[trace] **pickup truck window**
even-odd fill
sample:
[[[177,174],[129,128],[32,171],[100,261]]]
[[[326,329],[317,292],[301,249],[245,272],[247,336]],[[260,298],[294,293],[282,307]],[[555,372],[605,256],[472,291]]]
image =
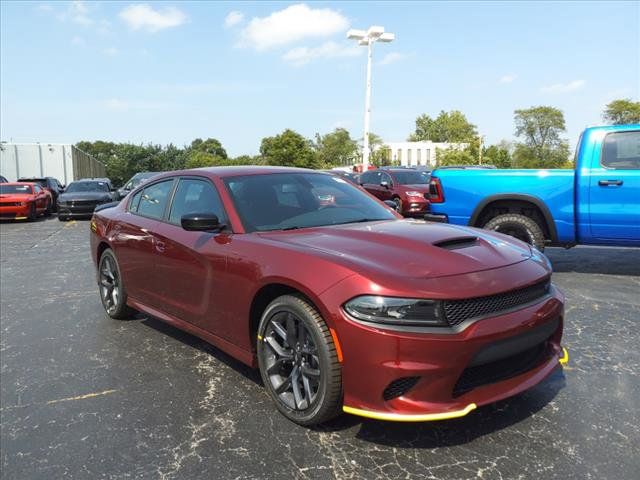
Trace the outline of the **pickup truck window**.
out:
[[[601,160],[601,164],[604,168],[620,170],[640,170],[640,131],[630,131],[626,132],[618,132],[607,134],[603,142]]]

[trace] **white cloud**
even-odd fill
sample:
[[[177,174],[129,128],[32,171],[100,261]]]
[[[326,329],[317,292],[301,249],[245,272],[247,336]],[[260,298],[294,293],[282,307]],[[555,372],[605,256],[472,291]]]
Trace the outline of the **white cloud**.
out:
[[[148,4],[131,4],[122,10],[119,14],[120,18],[133,30],[145,30],[153,33],[168,28],[176,27],[185,23],[188,17],[180,10],[174,7],[167,7],[156,10]]]
[[[541,90],[542,92],[551,93],[561,93],[572,92],[580,89],[584,87],[586,83],[586,81],[582,79],[578,79],[567,83],[558,83],[551,85],[542,87]]]
[[[77,0],[70,3],[67,13],[69,19],[73,22],[85,26],[93,25],[94,21],[89,16],[89,9],[83,0]]]
[[[72,45],[79,46],[84,46],[86,42],[85,41],[83,37],[78,36],[74,36],[71,41]]]
[[[385,54],[383,58],[378,62],[378,65],[387,65],[406,59],[412,55],[404,53],[396,52],[390,52]]]
[[[499,83],[503,84],[507,84],[511,83],[517,79],[517,75],[513,74],[507,74],[500,77],[499,82]]]
[[[283,55],[282,59],[296,66],[304,65],[314,59],[323,58],[351,57],[359,55],[363,52],[362,48],[352,44],[339,44],[332,41],[328,41],[317,47],[297,47],[290,50]]]
[[[113,57],[117,55],[118,55],[119,51],[117,48],[113,47],[108,47],[103,50],[103,53],[108,56]]]
[[[297,4],[275,12],[266,17],[254,17],[242,31],[239,46],[246,47],[251,47],[257,50],[263,50],[292,43],[307,38],[326,37],[347,29],[349,25],[347,18],[337,11],[329,9],[313,9],[304,4]]]
[[[236,11],[231,11],[225,18],[224,23],[224,27],[228,28],[232,27],[240,23],[244,20],[244,15],[242,12]]]

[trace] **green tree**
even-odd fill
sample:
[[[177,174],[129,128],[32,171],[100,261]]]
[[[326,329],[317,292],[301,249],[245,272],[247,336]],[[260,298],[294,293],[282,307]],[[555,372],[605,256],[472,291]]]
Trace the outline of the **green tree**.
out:
[[[512,168],[512,156],[510,150],[504,141],[501,144],[489,146],[483,150],[483,159],[481,163],[495,166],[498,168]]]
[[[564,164],[569,156],[569,149],[568,142],[560,136],[566,130],[563,112],[556,108],[548,106],[539,106],[526,109],[515,110],[514,114],[516,129],[516,136],[522,138],[523,142],[517,144],[513,155],[514,165],[519,168],[557,168]]]
[[[191,152],[187,158],[185,167],[188,169],[194,168],[209,167],[218,165],[220,162],[220,158],[205,151],[200,151],[196,150]]]
[[[205,152],[216,157],[224,159],[228,158],[226,150],[223,147],[220,141],[214,138],[207,138],[204,142],[201,138],[197,138],[191,142],[190,148],[191,150]]]
[[[603,113],[603,119],[608,123],[616,125],[629,124],[636,124],[640,123],[640,102],[635,102],[630,99],[617,99],[619,100],[614,100],[607,104]]]
[[[260,147],[260,152],[265,161],[269,165],[288,166],[306,168],[320,168],[320,162],[312,147],[312,142],[293,130],[287,129],[280,134],[272,137],[263,138]]]
[[[477,136],[476,126],[468,121],[465,115],[459,111],[455,110],[450,112],[441,111],[435,119],[426,114],[419,116],[415,122],[415,132],[409,136],[409,141],[427,141],[440,142],[465,143],[470,141]]]
[[[332,132],[324,135],[316,134],[315,147],[319,161],[324,168],[330,168],[336,166],[352,165],[358,157],[358,145],[356,141],[351,138],[349,132],[343,128],[337,128]]]

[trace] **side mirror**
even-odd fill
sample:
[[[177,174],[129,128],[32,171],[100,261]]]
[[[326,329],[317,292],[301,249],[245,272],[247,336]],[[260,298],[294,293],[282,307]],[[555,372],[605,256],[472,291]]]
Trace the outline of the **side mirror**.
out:
[[[220,231],[225,225],[220,223],[218,218],[215,214],[203,213],[191,213],[181,216],[181,225],[184,230],[191,231]]]
[[[381,181],[380,186],[384,187],[385,188],[389,188],[389,183],[386,181]]]
[[[384,200],[384,203],[389,207],[395,210],[396,208],[396,203],[394,201],[390,200]]]

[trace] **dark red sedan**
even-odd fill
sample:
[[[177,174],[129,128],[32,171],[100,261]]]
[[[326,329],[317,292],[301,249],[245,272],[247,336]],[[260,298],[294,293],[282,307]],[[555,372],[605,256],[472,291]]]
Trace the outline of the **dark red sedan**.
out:
[[[107,314],[114,318],[127,318],[134,308],[202,338],[249,365],[259,367],[265,385],[280,412],[303,426],[325,421],[342,411],[377,419],[403,421],[437,420],[464,416],[477,407],[517,394],[539,383],[568,358],[561,346],[564,297],[551,282],[551,267],[544,256],[521,241],[494,232],[405,219],[351,183],[333,175],[298,169],[259,167],[228,167],[166,172],[132,191],[119,205],[96,212],[91,223],[91,250],[97,267],[100,295]]]

